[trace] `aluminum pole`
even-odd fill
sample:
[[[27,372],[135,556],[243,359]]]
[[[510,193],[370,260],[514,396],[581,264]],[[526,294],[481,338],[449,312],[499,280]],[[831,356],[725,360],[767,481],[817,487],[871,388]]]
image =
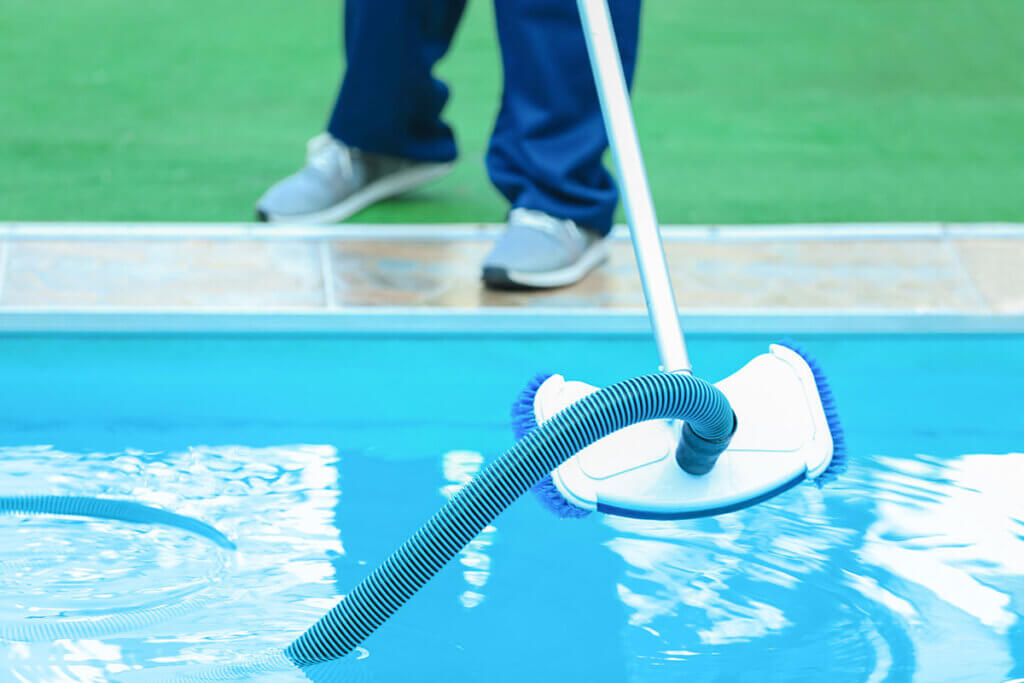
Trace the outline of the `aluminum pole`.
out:
[[[655,211],[640,147],[619,52],[606,0],[577,0],[589,55],[617,173],[618,183],[631,232],[634,249],[663,372],[689,372],[691,369],[661,240]]]

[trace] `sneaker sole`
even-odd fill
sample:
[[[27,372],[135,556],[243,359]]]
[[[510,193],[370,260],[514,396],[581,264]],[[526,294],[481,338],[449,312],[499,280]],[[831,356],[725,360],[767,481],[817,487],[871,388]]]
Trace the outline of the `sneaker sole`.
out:
[[[257,217],[260,221],[271,222],[326,224],[339,222],[378,202],[404,193],[447,175],[454,167],[454,162],[439,164],[422,164],[412,168],[406,169],[377,180],[335,205],[320,211],[304,214],[279,215],[267,212],[257,208]]]
[[[607,244],[603,240],[593,244],[585,250],[578,260],[569,266],[555,270],[536,272],[513,270],[498,266],[484,266],[483,271],[483,281],[489,288],[504,290],[522,290],[547,289],[567,286],[580,281],[591,271],[606,261],[608,257]]]

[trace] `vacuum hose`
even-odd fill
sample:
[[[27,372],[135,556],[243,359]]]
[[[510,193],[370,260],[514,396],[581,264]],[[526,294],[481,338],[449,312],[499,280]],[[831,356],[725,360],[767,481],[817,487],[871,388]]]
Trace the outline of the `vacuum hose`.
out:
[[[333,608],[285,650],[288,659],[301,666],[344,657],[369,636],[498,515],[547,474],[588,445],[620,429],[639,422],[658,419],[684,420],[699,443],[720,445],[723,451],[735,429],[735,417],[724,395],[712,384],[687,374],[660,373],[632,379],[605,388],[574,403],[527,435],[465,486],[447,504]]]
[[[235,550],[235,545],[218,530],[198,520],[164,510],[125,500],[75,496],[43,495],[0,496],[0,514],[39,514],[83,517],[118,521],[140,524],[153,524],[174,527],[204,537],[219,546],[228,550]]]

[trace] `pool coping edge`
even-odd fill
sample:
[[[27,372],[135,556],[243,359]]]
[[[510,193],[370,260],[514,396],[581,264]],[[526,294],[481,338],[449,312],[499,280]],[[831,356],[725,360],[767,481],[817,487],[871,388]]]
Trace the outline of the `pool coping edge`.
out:
[[[566,308],[501,310],[424,307],[354,307],[330,309],[219,309],[118,307],[78,309],[33,307],[0,309],[0,334],[37,333],[275,333],[412,334],[641,334],[650,332],[648,317],[643,309],[600,311]],[[933,311],[857,309],[830,310],[786,309],[680,309],[683,328],[690,333],[775,334],[1024,334],[1024,314],[995,314],[954,311]]]

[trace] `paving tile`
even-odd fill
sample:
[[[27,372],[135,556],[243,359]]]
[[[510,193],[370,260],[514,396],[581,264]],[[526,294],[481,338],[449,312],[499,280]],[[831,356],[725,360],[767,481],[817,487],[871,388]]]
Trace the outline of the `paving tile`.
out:
[[[488,249],[488,243],[483,241],[346,241],[332,242],[330,250],[336,301],[339,306],[393,305],[400,306],[461,306],[474,305],[477,295],[472,291],[478,288],[479,264]]]
[[[634,275],[631,281],[623,273],[614,277],[615,268],[603,267],[576,286],[548,291],[496,292],[484,289],[480,282],[480,266],[490,247],[489,241],[468,240],[459,242],[424,241],[393,243],[381,241],[345,241],[332,243],[331,250],[337,305],[359,306],[374,305],[429,306],[474,308],[486,306],[503,307],[556,306],[606,306],[629,301],[634,306],[642,306],[644,302]],[[631,259],[631,251],[624,247],[620,251]]]
[[[40,241],[11,241],[6,280],[0,305],[78,307],[101,306],[266,308],[324,306],[324,294],[317,243],[270,241]]]
[[[680,308],[732,307],[790,307],[794,308],[851,307],[963,310],[977,307],[977,296],[948,246],[939,240],[841,242],[739,242],[721,243],[667,242],[666,255]],[[336,297],[340,305],[416,305],[474,307],[565,307],[588,306],[614,309],[643,307],[644,301],[631,246],[625,242],[613,243],[609,263],[576,286],[544,292],[489,292],[479,285],[479,266],[490,245],[484,241],[447,242],[410,242],[344,241],[331,244]]]
[[[978,306],[977,296],[948,245],[938,240],[880,241],[857,241],[756,242],[725,244],[668,244],[666,248],[680,306],[763,307],[818,308],[822,307],[939,310],[967,310]]]
[[[963,264],[978,290],[982,294],[993,311],[1000,313],[1024,313],[1024,239],[994,239],[967,239],[957,240],[953,243],[959,254]]]
[[[1017,268],[1024,262],[1023,239],[902,240],[668,241],[665,248],[680,307],[686,308],[860,308],[1024,312],[1024,281]],[[115,240],[29,240],[9,242],[8,273],[0,294],[0,306],[163,306],[243,308],[324,306],[317,241],[262,240]],[[645,305],[630,243],[613,242],[609,262],[578,285],[557,290],[533,292],[490,292],[479,284],[480,265],[490,247],[490,240],[471,238],[459,240],[339,240],[328,243],[333,292],[338,306],[516,307],[521,308],[572,307],[635,309]]]

